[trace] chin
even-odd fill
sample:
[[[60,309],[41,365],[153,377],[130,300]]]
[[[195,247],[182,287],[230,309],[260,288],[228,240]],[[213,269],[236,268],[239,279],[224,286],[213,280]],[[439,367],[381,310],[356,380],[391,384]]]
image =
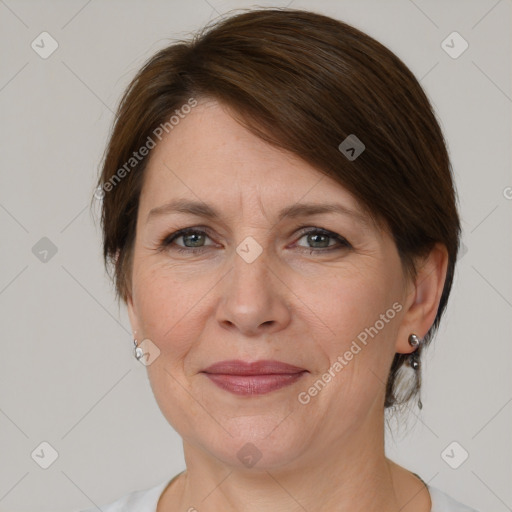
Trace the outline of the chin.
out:
[[[281,442],[274,443],[267,440],[263,442],[255,440],[240,439],[238,443],[236,439],[230,443],[230,445],[219,451],[219,447],[210,447],[212,452],[227,465],[231,466],[237,469],[246,469],[253,472],[264,471],[270,471],[282,466],[286,466],[294,460],[299,453],[299,447],[290,446]]]
[[[211,453],[228,465],[240,469],[246,468],[253,471],[264,470],[271,470],[290,463],[295,459],[305,450],[304,437],[301,432],[295,432],[280,419],[282,428],[276,427],[280,421],[270,420],[266,417],[244,416],[245,417],[232,418],[225,427],[232,436],[223,431],[223,436],[216,436],[213,440],[205,431],[200,443],[206,451]]]

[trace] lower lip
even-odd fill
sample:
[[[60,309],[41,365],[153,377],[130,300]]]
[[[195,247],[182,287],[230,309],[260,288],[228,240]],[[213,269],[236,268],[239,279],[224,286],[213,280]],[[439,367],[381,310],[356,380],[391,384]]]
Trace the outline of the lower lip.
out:
[[[265,394],[292,384],[299,380],[305,372],[289,374],[279,374],[249,375],[245,376],[239,375],[215,374],[205,373],[206,376],[218,386],[223,389],[229,391],[233,394],[247,396]]]

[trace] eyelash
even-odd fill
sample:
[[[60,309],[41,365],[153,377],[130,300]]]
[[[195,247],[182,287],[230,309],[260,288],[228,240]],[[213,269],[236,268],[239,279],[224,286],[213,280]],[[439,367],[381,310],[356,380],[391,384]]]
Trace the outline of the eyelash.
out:
[[[347,249],[352,248],[351,244],[343,237],[337,234],[322,228],[315,228],[304,230],[304,228],[300,228],[301,230],[299,240],[303,237],[312,233],[327,236],[338,241],[339,245],[327,248],[319,248],[321,249],[301,247],[302,250],[311,252],[309,254],[318,253],[323,253],[330,252],[334,250]],[[165,236],[159,243],[159,250],[164,250],[169,248],[177,238],[190,234],[199,234],[208,236],[210,238],[208,230],[199,228],[185,228]],[[197,248],[176,246],[172,250],[176,251],[179,253],[189,253],[195,254],[203,252],[208,246],[199,247]]]

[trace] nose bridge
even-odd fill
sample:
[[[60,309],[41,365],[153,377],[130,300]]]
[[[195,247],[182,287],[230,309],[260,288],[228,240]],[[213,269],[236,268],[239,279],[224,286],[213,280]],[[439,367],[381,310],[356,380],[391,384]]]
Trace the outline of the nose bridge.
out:
[[[236,253],[233,257],[233,269],[230,281],[231,291],[231,297],[237,296],[240,304],[247,303],[256,306],[258,302],[268,300],[272,283],[271,272],[268,267],[271,261],[269,248],[262,245],[252,236],[248,236],[240,242],[236,248]]]
[[[264,328],[283,326],[286,322],[289,313],[284,302],[283,290],[270,267],[273,261],[272,252],[266,245],[261,245],[253,236],[248,236],[240,242],[233,257],[233,266],[223,286],[223,296],[218,311],[218,320],[225,325],[234,326],[246,334],[255,333]]]

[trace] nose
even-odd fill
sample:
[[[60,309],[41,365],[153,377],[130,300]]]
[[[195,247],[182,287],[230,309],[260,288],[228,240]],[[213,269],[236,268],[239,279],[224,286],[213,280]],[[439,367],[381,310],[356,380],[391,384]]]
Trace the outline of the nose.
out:
[[[236,252],[233,267],[224,278],[220,289],[221,296],[216,314],[217,320],[222,327],[226,329],[236,331],[246,336],[254,337],[263,334],[270,334],[285,328],[290,322],[289,296],[290,292],[275,265],[270,262],[265,250],[253,261],[247,262]]]

